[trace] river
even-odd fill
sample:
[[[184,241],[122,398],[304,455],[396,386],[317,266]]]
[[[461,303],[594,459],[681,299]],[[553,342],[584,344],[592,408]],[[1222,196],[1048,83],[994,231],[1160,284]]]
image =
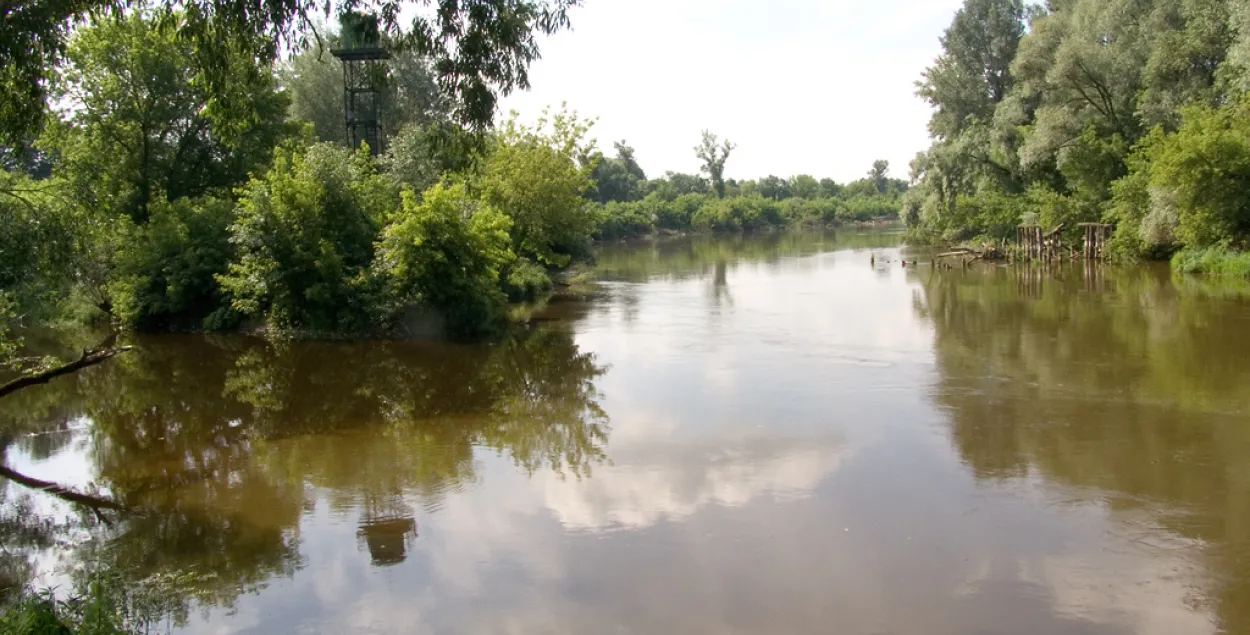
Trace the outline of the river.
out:
[[[13,470],[117,500],[127,511],[72,514],[12,483],[3,488],[7,525],[47,513],[55,542],[12,549],[4,571],[35,580],[68,579],[86,563],[141,581],[156,626],[191,633],[599,633],[937,635],[1101,635],[1250,634],[1250,285],[1172,277],[1165,268],[1060,267],[1049,272],[993,265],[934,270],[925,255],[903,251],[898,233],[874,231],[685,239],[601,249],[594,290],[552,301],[529,326],[490,346],[417,342],[274,342],[237,336],[148,336],[112,362],[18,395],[3,404],[3,459]]]

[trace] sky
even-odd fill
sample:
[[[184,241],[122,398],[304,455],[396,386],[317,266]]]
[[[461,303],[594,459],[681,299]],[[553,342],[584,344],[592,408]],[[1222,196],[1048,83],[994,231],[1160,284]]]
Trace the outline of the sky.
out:
[[[598,119],[592,133],[606,154],[612,154],[612,141],[625,139],[650,177],[668,171],[697,172],[699,165],[693,150],[705,128],[737,144],[726,165],[726,177],[740,179],[805,174],[847,182],[864,176],[875,159],[888,159],[893,177],[906,178],[911,159],[927,146],[928,105],[915,95],[914,82],[940,52],[939,38],[963,0],[589,0],[571,11],[572,29],[540,40],[542,59],[531,65],[531,91],[513,93],[502,101],[502,112],[516,110],[524,120],[534,120],[545,106],[565,103],[579,114]]]

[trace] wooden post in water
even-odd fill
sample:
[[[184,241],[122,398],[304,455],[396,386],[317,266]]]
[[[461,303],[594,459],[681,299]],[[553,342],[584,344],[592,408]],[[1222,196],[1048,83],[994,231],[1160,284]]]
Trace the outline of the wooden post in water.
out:
[[[1084,229],[1084,257],[1088,260],[1101,260],[1105,255],[1105,246],[1112,236],[1113,230],[1113,225],[1104,223],[1081,223],[1078,225]]]

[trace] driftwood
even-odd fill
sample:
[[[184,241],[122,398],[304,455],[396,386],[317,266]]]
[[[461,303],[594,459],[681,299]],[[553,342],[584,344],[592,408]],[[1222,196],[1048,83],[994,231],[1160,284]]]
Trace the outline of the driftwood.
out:
[[[14,471],[6,466],[0,464],[0,477],[6,478],[25,487],[42,491],[65,501],[85,505],[96,509],[101,508],[115,510],[124,510],[124,506],[112,500],[101,497],[80,493],[51,482],[33,478]]]
[[[47,383],[51,380],[103,362],[123,352],[130,350],[129,346],[102,348],[84,351],[78,360],[41,372],[16,378],[0,386],[0,399],[24,388]]]

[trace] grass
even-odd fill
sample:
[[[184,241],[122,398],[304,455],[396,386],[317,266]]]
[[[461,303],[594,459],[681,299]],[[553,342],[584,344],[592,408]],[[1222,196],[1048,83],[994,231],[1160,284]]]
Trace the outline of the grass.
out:
[[[1250,252],[1241,252],[1215,248],[1205,249],[1185,249],[1175,254],[1171,261],[1171,265],[1174,270],[1181,273],[1239,277],[1250,279]]]

